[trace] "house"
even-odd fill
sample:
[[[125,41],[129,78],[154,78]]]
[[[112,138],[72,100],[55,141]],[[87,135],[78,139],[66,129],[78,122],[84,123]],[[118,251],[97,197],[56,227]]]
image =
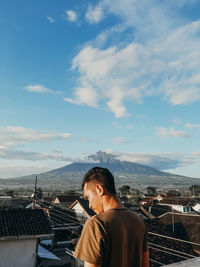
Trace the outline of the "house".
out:
[[[11,206],[12,204],[12,197],[10,196],[0,196],[0,209],[3,208],[7,208]]]
[[[39,209],[41,209],[41,207],[38,203],[34,203],[32,202],[30,203],[24,208],[28,209],[32,209],[34,205],[34,208]]]
[[[193,206],[193,210],[194,210],[198,213],[200,213],[200,203],[197,203],[197,204]]]
[[[54,204],[62,208],[68,208],[77,198],[77,196],[75,195],[61,195],[57,196],[53,202],[53,204]]]
[[[161,195],[156,195],[158,196],[146,196],[141,199],[140,204],[143,205],[153,205],[153,204],[158,202],[164,199],[163,198]]]
[[[194,199],[188,198],[171,197],[167,197],[167,198],[161,200],[161,201],[157,204],[165,206],[164,205],[171,207],[174,210],[183,213],[189,213],[193,212],[192,208],[194,204]]]
[[[89,201],[85,199],[79,198],[73,203],[72,204],[69,208],[73,209],[75,212],[80,222],[84,224],[88,218],[95,215],[96,214],[93,210],[89,208]]]
[[[36,265],[37,257],[37,251],[38,239],[43,238],[49,238],[53,235],[48,218],[43,211],[38,209],[34,210],[30,209],[10,209],[8,210],[1,210],[0,213],[0,267],[32,267]]]

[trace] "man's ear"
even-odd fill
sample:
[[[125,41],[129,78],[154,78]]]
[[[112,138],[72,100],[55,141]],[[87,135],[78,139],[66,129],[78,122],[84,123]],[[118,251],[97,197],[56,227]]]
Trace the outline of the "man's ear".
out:
[[[102,185],[100,184],[96,184],[96,191],[98,195],[102,196],[104,193],[104,189]]]

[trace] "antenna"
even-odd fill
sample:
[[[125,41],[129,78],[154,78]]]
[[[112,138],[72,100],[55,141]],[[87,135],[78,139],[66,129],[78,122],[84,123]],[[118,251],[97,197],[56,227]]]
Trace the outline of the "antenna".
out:
[[[36,197],[37,187],[37,177],[36,175],[35,183],[34,192],[34,196],[32,206],[33,211],[35,208]]]

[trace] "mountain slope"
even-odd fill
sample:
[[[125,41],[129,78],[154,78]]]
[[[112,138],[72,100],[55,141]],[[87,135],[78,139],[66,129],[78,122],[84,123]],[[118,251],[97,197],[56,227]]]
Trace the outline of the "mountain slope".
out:
[[[115,155],[109,154],[99,151],[95,155],[91,155],[87,158],[91,163],[73,163],[60,168],[37,175],[40,186],[48,188],[48,187],[61,188],[67,187],[68,188],[80,188],[81,179],[86,172],[91,168],[97,166],[107,168],[114,174],[116,182],[117,188],[123,184],[129,184],[130,186],[139,187],[137,188],[145,187],[149,185],[157,187],[172,187],[175,185],[181,187],[186,187],[193,184],[200,184],[200,179],[191,178],[172,174],[163,172],[147,166],[135,163],[117,160]],[[0,186],[3,187],[7,186],[11,187],[24,186],[31,186],[34,182],[35,175],[31,175],[29,176],[21,177],[10,179],[4,179],[0,180]]]

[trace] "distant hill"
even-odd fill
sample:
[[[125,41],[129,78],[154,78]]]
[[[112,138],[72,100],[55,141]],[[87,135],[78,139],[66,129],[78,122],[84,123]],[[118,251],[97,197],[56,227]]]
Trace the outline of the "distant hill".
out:
[[[114,174],[116,182],[116,186],[118,187],[124,184],[128,184],[133,187],[139,188],[143,187],[152,186],[163,188],[164,187],[171,187],[175,186],[182,187],[187,187],[193,184],[200,184],[200,179],[197,179],[168,173],[164,172],[158,170],[141,164],[118,160],[115,155],[109,154],[100,151],[93,155],[88,156],[88,160],[91,163],[73,163],[57,169],[40,174],[37,174],[39,186],[47,188],[80,188],[81,180],[84,174],[91,168],[97,166],[103,167],[107,168]],[[33,186],[36,174],[27,176],[8,179],[0,179],[0,187],[28,187]]]

